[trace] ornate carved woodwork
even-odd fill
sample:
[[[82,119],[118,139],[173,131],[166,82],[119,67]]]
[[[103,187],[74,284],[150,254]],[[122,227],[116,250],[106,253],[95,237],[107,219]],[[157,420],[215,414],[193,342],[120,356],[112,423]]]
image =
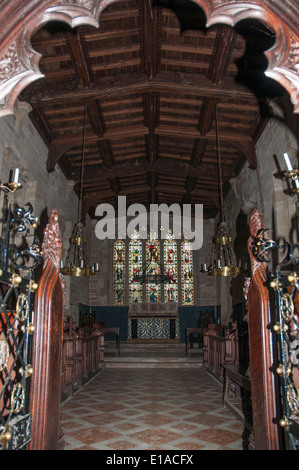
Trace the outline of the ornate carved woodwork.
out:
[[[273,371],[275,368],[275,361],[273,337],[270,326],[273,321],[271,315],[270,300],[270,296],[267,284],[267,270],[265,262],[266,251],[264,251],[264,256],[261,261],[256,258],[254,249],[256,240],[259,235],[263,236],[263,240],[270,242],[269,238],[262,221],[262,216],[256,209],[252,215],[250,222],[250,231],[251,235],[248,241],[248,249],[251,261],[251,278],[246,287],[247,299],[250,363],[252,401],[253,407],[253,428],[254,450],[279,450],[280,446],[278,423],[278,414],[276,398],[277,390],[277,384]]]
[[[44,237],[42,249],[44,259],[43,272],[39,284],[35,300],[34,319],[36,330],[33,347],[33,367],[35,371],[32,382],[30,406],[32,413],[32,433],[31,450],[54,450],[59,448],[60,431],[59,426],[60,400],[60,388],[62,357],[63,329],[64,283],[59,272],[61,252],[61,242],[57,211],[53,209],[50,214],[49,222],[44,232]]]
[[[0,81],[1,98],[4,102],[1,111],[1,115],[13,112],[14,102],[20,91],[31,82],[42,76],[38,66],[40,55],[30,46],[30,40],[33,33],[44,24],[52,20],[64,21],[74,27],[83,24],[88,24],[98,28],[100,16],[104,9],[119,0],[48,0],[44,1],[32,0],[25,3],[19,0],[2,3],[0,11],[1,15],[0,26],[0,54],[1,58]],[[242,2],[231,0],[192,0],[205,11],[207,28],[220,22],[232,26],[245,18],[254,18],[260,20],[274,30],[276,38],[274,46],[266,53],[269,63],[266,74],[281,83],[290,93],[297,113],[299,104],[298,47],[299,39],[297,27],[298,7],[289,3],[286,7],[285,2],[269,0],[265,2],[260,0]],[[155,21],[151,2],[145,1],[143,9],[144,21]],[[83,81],[87,86],[89,82],[85,60],[79,60],[83,64],[81,69],[86,76]],[[154,75],[151,69],[154,65],[150,59],[150,64],[146,65],[147,74]]]

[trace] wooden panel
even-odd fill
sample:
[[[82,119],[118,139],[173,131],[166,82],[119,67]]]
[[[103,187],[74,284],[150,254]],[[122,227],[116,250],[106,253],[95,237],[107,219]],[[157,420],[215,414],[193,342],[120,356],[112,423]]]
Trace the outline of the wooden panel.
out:
[[[39,284],[35,299],[34,316],[34,322],[36,326],[33,348],[33,363],[34,373],[32,379],[30,403],[32,414],[32,433],[31,450],[55,450],[59,448],[60,424],[60,388],[62,357],[63,317],[64,293],[59,271],[61,251],[61,242],[57,211],[52,209],[49,219],[49,223],[45,229],[42,250],[44,258],[43,272]]]

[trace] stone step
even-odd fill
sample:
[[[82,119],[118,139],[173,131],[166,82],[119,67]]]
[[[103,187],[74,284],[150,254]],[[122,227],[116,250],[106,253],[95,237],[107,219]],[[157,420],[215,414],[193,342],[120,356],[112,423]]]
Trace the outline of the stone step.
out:
[[[104,360],[106,368],[193,368],[202,367],[203,361],[203,354],[202,350],[198,349],[189,350],[188,357],[185,354],[185,343],[178,343],[140,342],[133,343],[121,343],[120,350],[120,357],[114,343],[105,344]]]
[[[178,357],[134,357],[125,356],[121,357],[105,357],[104,362],[105,368],[198,368],[203,366],[203,361],[202,357],[184,357],[186,358]]]
[[[185,350],[185,343],[175,342],[160,342],[142,341],[144,342],[139,341],[133,342],[121,342],[120,345],[121,350],[142,350],[147,349],[145,350],[157,349],[159,350],[164,349]],[[115,348],[115,341],[105,341],[105,349]]]

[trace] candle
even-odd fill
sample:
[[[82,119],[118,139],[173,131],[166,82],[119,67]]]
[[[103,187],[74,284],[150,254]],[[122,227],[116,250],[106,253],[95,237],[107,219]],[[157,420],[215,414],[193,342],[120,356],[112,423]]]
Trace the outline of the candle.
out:
[[[288,171],[292,171],[293,169],[293,168],[288,155],[289,154],[285,153],[284,154],[285,161],[288,169]],[[299,182],[297,178],[296,179],[296,175],[293,179],[295,183],[296,188],[299,189]]]
[[[81,260],[81,266],[79,267],[83,268],[84,266],[84,260]]]
[[[293,169],[293,168],[288,155],[287,153],[284,153],[284,157],[287,167],[288,171],[292,171]]]
[[[99,263],[95,263],[95,271],[98,272],[99,270]]]
[[[60,265],[61,270],[64,266],[64,263],[61,259],[60,264]]]
[[[13,173],[13,183],[18,183],[19,177],[19,168],[16,168]]]

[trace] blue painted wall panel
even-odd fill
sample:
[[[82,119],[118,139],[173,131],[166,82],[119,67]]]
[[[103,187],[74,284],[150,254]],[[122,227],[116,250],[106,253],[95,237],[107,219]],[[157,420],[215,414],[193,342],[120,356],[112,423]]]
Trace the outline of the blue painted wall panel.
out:
[[[120,341],[127,341],[128,335],[128,307],[106,306],[101,306],[91,307],[80,304],[79,307],[79,325],[81,325],[82,317],[84,314],[90,311],[95,317],[96,321],[105,322],[105,327],[120,327]],[[180,341],[185,342],[185,328],[190,327],[197,327],[198,323],[199,317],[207,312],[214,314],[215,312],[215,307],[196,306],[188,307],[178,307],[180,330]],[[220,318],[220,306],[217,306],[216,311],[216,316],[215,321]],[[113,341],[115,337],[107,334],[106,339],[109,341]]]

